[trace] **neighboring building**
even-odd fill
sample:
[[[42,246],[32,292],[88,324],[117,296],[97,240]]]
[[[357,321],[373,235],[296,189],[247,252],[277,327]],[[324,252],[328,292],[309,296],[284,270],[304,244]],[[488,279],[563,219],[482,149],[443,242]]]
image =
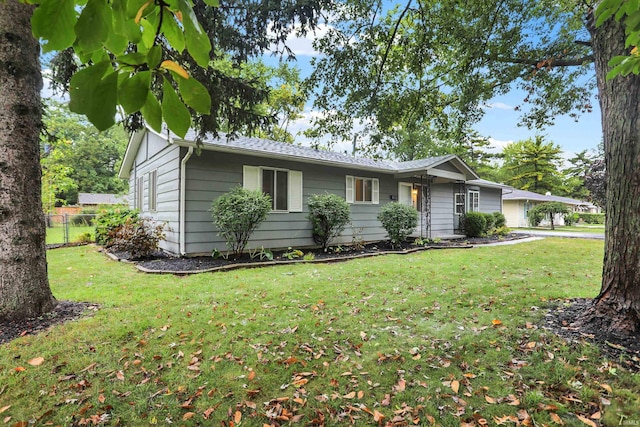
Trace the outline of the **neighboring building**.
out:
[[[503,213],[506,219],[506,223],[508,227],[528,227],[529,225],[527,214],[530,209],[539,204],[547,202],[559,202],[564,203],[571,212],[598,213],[600,209],[591,203],[579,200],[548,194],[544,195],[529,191],[514,189],[504,189],[502,198],[503,202]],[[560,214],[554,217],[554,225],[564,225],[564,219]]]
[[[103,205],[127,205],[128,201],[127,197],[125,196],[113,194],[89,193],[78,193],[78,205],[83,208],[92,208],[97,207]]]
[[[354,234],[366,241],[383,240],[387,234],[376,217],[380,207],[385,203],[396,202],[412,205],[420,211],[420,224],[414,235],[428,238],[456,236],[460,215],[469,210],[487,212],[501,211],[502,185],[479,179],[476,173],[457,156],[451,155],[407,162],[368,159],[261,139],[248,137],[205,139],[200,147],[202,153],[196,154],[195,133],[189,132],[184,139],[169,134],[161,135],[149,129],[143,129],[131,136],[119,176],[129,180],[129,205],[140,210],[142,214],[167,223],[166,239],[160,246],[168,252],[184,255],[210,254],[213,249],[226,250],[225,244],[212,223],[210,209],[213,200],[239,185],[252,189],[261,189],[272,196],[274,202],[273,211],[252,237],[248,248],[267,248],[306,247],[314,245],[306,200],[312,194],[333,193],[345,198],[351,206],[352,227],[347,228],[339,238],[337,244],[351,243]]]

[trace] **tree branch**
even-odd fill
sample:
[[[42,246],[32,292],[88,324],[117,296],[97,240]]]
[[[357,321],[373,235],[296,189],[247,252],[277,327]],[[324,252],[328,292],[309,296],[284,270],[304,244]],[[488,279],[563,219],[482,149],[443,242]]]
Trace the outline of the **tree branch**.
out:
[[[516,64],[522,64],[534,66],[538,68],[561,67],[581,66],[585,64],[594,62],[594,58],[592,54],[578,58],[554,59],[547,59],[539,60],[523,58],[509,58],[500,60],[503,62],[508,62]]]
[[[397,20],[392,34],[390,36],[379,68],[376,83],[376,89],[380,85],[385,64],[392,45],[398,31],[400,25],[405,15],[409,9],[411,4],[412,0],[409,0],[405,8]]]

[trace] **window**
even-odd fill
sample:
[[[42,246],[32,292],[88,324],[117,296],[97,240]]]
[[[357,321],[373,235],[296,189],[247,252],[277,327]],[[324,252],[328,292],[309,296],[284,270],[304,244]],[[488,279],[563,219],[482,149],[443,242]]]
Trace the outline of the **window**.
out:
[[[348,203],[362,203],[379,204],[379,180],[374,178],[368,178],[348,176],[346,178],[346,198]]]
[[[272,210],[278,212],[302,212],[303,189],[302,186],[302,171],[297,171],[265,167],[249,166],[245,165],[243,168],[243,187],[252,190],[260,190],[272,197]]]
[[[143,210],[144,194],[143,196],[144,186],[144,177],[138,177],[137,179],[136,177],[135,192],[135,208],[141,211]]]
[[[479,211],[479,191],[475,190],[469,190],[468,193],[468,211],[471,212],[475,212]]]
[[[262,168],[262,191],[266,194],[270,195],[272,200],[272,209],[275,211],[288,211],[288,191],[289,173],[285,170],[281,170]]]
[[[465,197],[464,193],[456,193],[455,196],[455,214],[458,215],[464,215],[465,211]]]
[[[149,191],[148,196],[148,207],[150,212],[156,212],[157,208],[157,169],[149,173],[148,190]]]

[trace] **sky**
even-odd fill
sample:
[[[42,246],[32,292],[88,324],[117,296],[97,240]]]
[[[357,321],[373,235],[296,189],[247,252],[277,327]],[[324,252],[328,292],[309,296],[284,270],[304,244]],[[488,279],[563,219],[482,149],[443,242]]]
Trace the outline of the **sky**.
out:
[[[579,116],[578,121],[568,115],[556,118],[555,125],[538,131],[518,126],[520,113],[513,108],[520,104],[526,96],[525,92],[515,90],[507,94],[492,99],[485,108],[485,114],[482,120],[472,127],[483,136],[489,138],[496,152],[500,152],[502,148],[509,143],[535,137],[537,135],[543,135],[546,141],[550,141],[559,146],[563,151],[563,155],[566,159],[571,158],[574,154],[584,150],[596,150],[598,145],[601,141],[602,133],[600,110],[596,100],[593,101],[593,108],[591,113],[585,113]],[[295,38],[289,38],[287,44],[297,57],[294,63],[301,71],[302,79],[311,73],[310,59],[319,54],[312,47],[314,37],[321,36],[326,32],[326,27],[321,26],[315,36],[311,33],[305,37]],[[294,135],[310,127],[310,120],[321,112],[312,110],[309,102],[302,119],[298,120],[291,125],[289,129]],[[351,140],[331,148],[335,151],[351,151]],[[302,134],[296,136],[296,142],[305,145],[309,143]],[[278,60],[271,58],[265,58],[265,62],[273,64]]]

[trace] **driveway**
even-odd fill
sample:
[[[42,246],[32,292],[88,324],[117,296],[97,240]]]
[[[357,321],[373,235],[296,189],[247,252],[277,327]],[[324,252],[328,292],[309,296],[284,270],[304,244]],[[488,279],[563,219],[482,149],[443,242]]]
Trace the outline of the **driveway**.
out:
[[[604,234],[592,233],[568,232],[557,231],[551,230],[519,230],[515,229],[511,232],[519,234],[527,234],[532,236],[551,237],[576,238],[604,240]]]

